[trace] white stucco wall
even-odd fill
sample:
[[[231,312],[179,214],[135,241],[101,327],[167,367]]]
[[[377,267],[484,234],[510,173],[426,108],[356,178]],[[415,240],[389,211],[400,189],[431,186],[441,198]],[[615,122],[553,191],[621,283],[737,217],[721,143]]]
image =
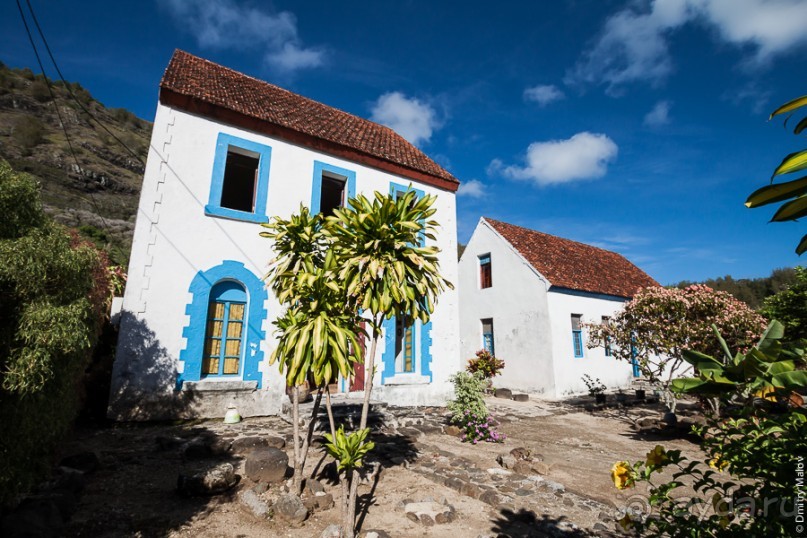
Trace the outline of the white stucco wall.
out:
[[[603,316],[613,317],[624,305],[625,299],[614,297],[556,290],[550,287],[547,298],[551,321],[555,378],[554,396],[559,397],[588,391],[581,377],[586,373],[594,379],[598,378],[609,388],[627,387],[632,380],[632,368],[629,363],[605,356],[605,350],[601,347],[590,349],[586,347],[587,335],[583,329],[583,358],[574,357],[571,314],[582,314],[582,321],[600,323]]]
[[[502,374],[494,379],[494,385],[537,393],[552,394],[554,382],[550,325],[548,315],[546,283],[522,257],[481,218],[459,262],[461,344],[460,349],[463,367],[483,347],[481,319],[493,318],[495,355],[506,362]],[[480,289],[479,274],[479,255],[491,254],[492,287]]]
[[[286,217],[311,203],[315,159],[356,172],[356,193],[389,192],[389,183],[410,184],[437,197],[435,218],[441,225],[438,237],[442,275],[457,283],[455,195],[446,191],[280,140],[209,120],[158,104],[157,110],[134,235],[127,288],[125,292],[118,354],[114,367],[110,416],[125,418],[147,417],[163,404],[148,405],[148,401],[172,396],[176,372],[185,368],[178,356],[187,343],[181,332],[189,320],[185,310],[192,298],[188,288],[195,275],[229,260],[240,262],[258,277],[262,277],[273,254],[270,241],[258,236],[260,225],[205,215],[204,207],[208,202],[217,138],[221,132],[272,147],[266,214]],[[458,292],[449,290],[440,296],[432,321],[432,363],[433,381],[430,385],[385,387],[373,394],[393,403],[441,403],[450,390],[448,378],[458,367],[459,318],[457,308]],[[176,404],[202,416],[223,416],[228,402],[237,404],[242,416],[278,413],[283,396],[283,381],[275,366],[268,367],[268,358],[274,348],[272,320],[279,314],[281,307],[270,293],[266,306],[269,318],[263,324],[268,339],[260,345],[265,357],[260,367],[264,377],[262,390],[198,394],[188,402]],[[380,344],[375,363],[380,364],[383,348]],[[380,373],[376,375],[376,387],[380,386]],[[201,383],[216,383],[208,378]]]

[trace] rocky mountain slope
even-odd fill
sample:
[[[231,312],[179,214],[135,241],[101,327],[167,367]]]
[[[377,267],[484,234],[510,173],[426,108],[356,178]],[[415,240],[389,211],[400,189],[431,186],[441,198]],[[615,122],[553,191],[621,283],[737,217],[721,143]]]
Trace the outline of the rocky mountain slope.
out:
[[[59,222],[75,228],[108,251],[113,262],[125,265],[127,261],[152,125],[124,109],[107,109],[77,83],[51,82],[53,98],[43,77],[27,69],[11,69],[0,62],[0,158],[7,160],[14,169],[26,172],[38,178],[42,186],[42,197],[48,212]],[[64,130],[70,138],[71,151]]]

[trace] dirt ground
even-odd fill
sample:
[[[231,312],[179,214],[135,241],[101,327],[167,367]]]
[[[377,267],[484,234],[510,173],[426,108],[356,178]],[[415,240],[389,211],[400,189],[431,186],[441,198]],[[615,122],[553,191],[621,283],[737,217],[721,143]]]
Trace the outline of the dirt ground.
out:
[[[613,527],[617,509],[629,504],[636,508],[642,489],[619,492],[610,481],[609,471],[615,460],[640,460],[657,444],[695,454],[697,447],[687,440],[643,437],[631,426],[639,417],[660,415],[658,407],[644,406],[589,412],[569,404],[536,400],[520,402],[491,398],[488,404],[508,437],[504,444],[468,444],[433,427],[406,428],[411,446],[410,457],[393,458],[394,464],[383,466],[375,483],[361,487],[361,530],[382,529],[392,537],[589,536],[606,534]],[[318,537],[329,524],[341,522],[338,507],[314,513],[297,529],[275,519],[260,519],[248,512],[238,500],[238,493],[254,485],[246,478],[226,494],[210,497],[185,498],[176,493],[177,474],[191,464],[180,451],[159,449],[157,438],[173,437],[190,438],[204,432],[231,438],[247,435],[289,435],[291,425],[276,417],[247,419],[233,426],[217,420],[188,424],[142,424],[80,429],[63,453],[93,451],[99,455],[101,466],[89,477],[77,510],[65,531],[66,536],[109,537],[117,536],[218,537]],[[496,457],[517,447],[525,447],[545,466],[541,475],[526,478],[520,490],[511,477],[501,476]],[[453,506],[458,517],[451,523],[429,526],[409,520],[401,508],[404,499],[443,501]],[[448,476],[490,477],[491,488],[502,495],[500,502],[485,502],[442,482]],[[313,448],[306,472],[322,471],[325,458],[320,448]],[[340,486],[320,480],[338,502]],[[228,461],[243,472],[243,456],[229,456]],[[285,450],[292,453],[290,441]]]

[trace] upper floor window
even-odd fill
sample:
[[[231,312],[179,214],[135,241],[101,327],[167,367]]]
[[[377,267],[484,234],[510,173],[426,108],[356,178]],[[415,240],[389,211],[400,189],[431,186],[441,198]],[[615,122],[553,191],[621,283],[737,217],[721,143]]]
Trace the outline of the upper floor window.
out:
[[[571,314],[571,320],[573,341],[574,355],[577,358],[581,358],[584,356],[583,349],[582,326],[581,325],[582,315],[578,314]]]
[[[314,161],[314,173],[312,189],[312,197],[311,210],[312,214],[321,213],[326,216],[331,216],[336,208],[345,207],[349,199],[355,196],[356,172],[347,169],[331,165],[318,161]]]
[[[271,153],[271,147],[227,134],[220,133],[218,137],[214,162],[209,201],[205,208],[206,214],[254,222],[267,222],[266,209],[268,190],[269,165]]]
[[[492,273],[491,258],[490,254],[486,254],[479,257],[480,281],[480,288],[484,289],[492,287]]]

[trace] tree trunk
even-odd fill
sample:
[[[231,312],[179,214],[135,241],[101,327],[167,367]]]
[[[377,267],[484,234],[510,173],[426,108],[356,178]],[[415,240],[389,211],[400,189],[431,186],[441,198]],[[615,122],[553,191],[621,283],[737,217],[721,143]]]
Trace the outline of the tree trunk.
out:
[[[319,408],[321,402],[323,389],[320,386],[317,391],[317,395],[314,404],[311,419],[307,430],[307,434],[301,450],[301,459],[300,470],[301,476],[304,471],[308,453],[316,423]],[[297,494],[302,495],[302,482],[300,479]]]
[[[293,406],[292,413],[293,417],[294,453],[294,471],[293,484],[294,490],[299,496],[302,490],[301,475],[302,475],[300,450],[299,423],[299,387],[295,385],[293,388]]]
[[[328,416],[330,428],[331,435],[334,439],[336,434],[335,429],[335,422],[332,409],[331,397],[330,393],[330,389],[328,385],[325,386],[326,396],[326,409]]]

